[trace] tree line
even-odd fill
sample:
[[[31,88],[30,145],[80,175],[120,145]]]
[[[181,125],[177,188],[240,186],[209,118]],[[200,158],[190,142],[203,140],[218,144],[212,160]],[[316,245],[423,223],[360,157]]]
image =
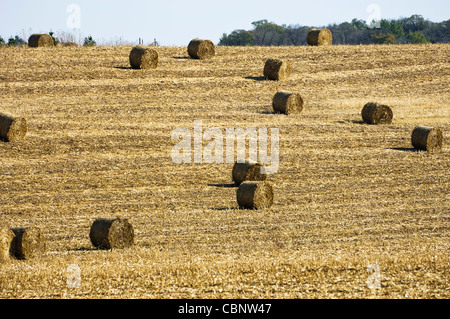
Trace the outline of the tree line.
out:
[[[54,45],[63,44],[75,44],[75,36],[69,33],[61,32],[58,37],[54,37],[54,32],[50,31],[48,34],[53,38]],[[20,46],[29,44],[20,36],[16,35],[9,37],[7,41],[0,35],[0,46]],[[97,46],[96,41],[91,37],[93,36],[89,36],[84,39],[83,46]]]
[[[350,22],[346,22],[338,24],[331,24],[326,27],[333,33],[333,43],[345,45],[374,44],[405,44],[428,43],[450,43],[450,20],[445,21],[438,23],[427,20],[419,15],[414,15],[408,18],[403,18],[396,20],[389,20],[383,19],[377,23],[373,23],[368,25],[366,21],[354,19]],[[260,20],[252,23],[254,30],[235,30],[228,34],[224,33],[218,45],[227,46],[294,46],[307,45],[306,39],[308,34],[312,27],[297,25],[278,25],[267,20]]]

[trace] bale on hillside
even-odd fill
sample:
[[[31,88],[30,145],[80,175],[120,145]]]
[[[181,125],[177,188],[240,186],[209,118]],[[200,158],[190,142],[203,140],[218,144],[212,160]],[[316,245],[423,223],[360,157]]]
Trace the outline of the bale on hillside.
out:
[[[281,113],[289,115],[290,114],[297,114],[302,112],[304,103],[302,96],[300,94],[283,91],[278,91],[273,98],[273,106],[274,112]]]
[[[52,37],[48,34],[32,34],[29,38],[28,42],[28,46],[31,47],[53,47],[54,45],[54,41]]]
[[[281,81],[285,80],[290,76],[291,72],[291,66],[289,62],[277,59],[268,59],[265,64],[264,71],[264,76],[265,78],[270,80]]]
[[[0,139],[1,139],[7,142],[13,142],[18,141],[24,138],[27,133],[28,129],[27,122],[25,118],[21,117],[15,117],[5,114],[0,114]]]
[[[251,209],[263,209],[270,208],[273,204],[273,200],[274,196],[272,184],[266,181],[244,181],[239,187],[237,194],[237,201],[240,208]]]
[[[121,249],[129,247],[134,244],[134,231],[133,226],[129,223],[127,219],[116,218],[114,219],[108,219],[100,218],[95,221],[92,225],[90,231],[90,239],[92,243],[96,248],[108,250],[118,248],[116,249]]]
[[[308,33],[307,38],[307,43],[312,46],[317,46],[332,45],[333,38],[332,33],[329,29],[313,29]]]
[[[10,258],[11,252],[11,248],[14,237],[14,234],[12,230],[8,228],[4,227],[0,228],[0,263],[7,262]]]
[[[411,139],[414,148],[420,150],[433,151],[441,149],[443,144],[443,135],[442,131],[438,128],[427,127],[423,126],[417,126],[413,131]]]
[[[215,47],[214,43],[210,40],[205,40],[196,38],[196,39],[191,40],[188,46],[188,53],[191,58],[196,59],[209,59],[215,56]]]
[[[140,45],[133,47],[130,53],[129,58],[131,67],[135,69],[156,69],[158,65],[159,60],[159,56],[156,50]]]
[[[362,117],[364,121],[368,124],[378,125],[379,124],[391,124],[393,119],[393,111],[389,106],[371,102],[372,103],[367,103],[364,107],[362,111]]]
[[[236,185],[240,185],[245,181],[262,181],[266,180],[267,175],[261,173],[262,164],[257,163],[251,163],[247,162],[243,163],[236,162],[233,167],[232,174],[232,178]]]
[[[43,255],[45,251],[46,247],[46,240],[39,227],[29,227],[27,228],[13,228],[12,230],[15,236],[13,240],[11,250],[13,255],[18,259],[29,259]]]

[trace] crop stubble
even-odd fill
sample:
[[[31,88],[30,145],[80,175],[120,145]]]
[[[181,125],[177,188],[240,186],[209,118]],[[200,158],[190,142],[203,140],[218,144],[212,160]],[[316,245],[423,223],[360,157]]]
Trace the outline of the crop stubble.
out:
[[[450,159],[447,139],[441,152],[430,154],[412,150],[410,134],[417,125],[439,126],[448,140],[450,113],[448,83],[448,45],[399,46],[335,46],[331,47],[239,48],[218,47],[215,59],[202,61],[187,59],[186,48],[158,48],[160,63],[157,70],[129,70],[128,57],[131,47],[65,48],[6,48],[0,49],[0,75],[1,111],[28,118],[28,136],[21,142],[0,144],[0,227],[38,226],[46,233],[47,253],[38,260],[9,262],[0,268],[0,297],[169,298],[326,298],[330,297],[361,298],[449,297],[449,183]],[[184,127],[193,131],[194,120],[202,120],[204,128],[272,127],[280,129],[280,170],[267,179],[274,184],[275,202],[271,209],[259,211],[238,210],[230,174],[233,164],[173,164],[170,155],[174,143],[170,139],[173,128]],[[89,240],[89,227],[96,218],[125,217],[134,225],[136,243],[133,248],[108,252],[94,250]],[[272,113],[272,98],[278,90],[298,91],[305,99],[304,113],[287,117]],[[360,111],[371,100],[395,107],[395,122],[382,128],[362,124]],[[270,57],[292,62],[292,76],[284,82],[263,81],[264,62]],[[66,287],[67,266],[75,263],[81,267],[81,289],[70,289]],[[381,272],[381,290],[367,289],[367,266],[378,264]]]

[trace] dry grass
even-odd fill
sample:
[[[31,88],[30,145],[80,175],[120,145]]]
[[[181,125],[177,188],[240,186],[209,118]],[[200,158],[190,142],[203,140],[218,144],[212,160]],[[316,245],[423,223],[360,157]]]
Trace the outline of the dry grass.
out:
[[[429,298],[450,298],[450,221],[449,88],[449,45],[400,46],[356,46],[261,48],[218,47],[215,59],[202,61],[187,58],[186,48],[158,48],[160,63],[157,70],[130,70],[128,58],[131,47],[63,48],[0,48],[0,75],[1,111],[28,119],[28,135],[23,141],[0,144],[0,227],[41,227],[47,240],[46,255],[32,260],[12,260],[0,266],[0,298]],[[268,179],[274,186],[274,204],[270,209],[254,211],[238,210],[231,174],[233,164],[173,164],[171,158],[171,131],[182,126],[193,130],[194,120],[203,120],[203,128],[230,128],[262,127],[280,129],[280,170]],[[93,220],[116,216],[129,219],[135,230],[135,246],[124,250],[102,251],[93,249],[89,239],[89,230]],[[418,125],[439,126],[444,133],[444,148],[438,153],[417,152],[412,149],[411,132]],[[299,92],[306,102],[302,115],[286,116],[272,113],[272,97],[280,90]],[[392,125],[374,126],[362,124],[360,111],[371,100],[392,106],[395,116]],[[293,66],[290,78],[283,82],[263,81],[262,69],[268,57],[289,60]],[[67,288],[67,266],[77,263],[81,270],[81,289]],[[374,264],[380,267],[381,289],[369,289],[367,267]]]

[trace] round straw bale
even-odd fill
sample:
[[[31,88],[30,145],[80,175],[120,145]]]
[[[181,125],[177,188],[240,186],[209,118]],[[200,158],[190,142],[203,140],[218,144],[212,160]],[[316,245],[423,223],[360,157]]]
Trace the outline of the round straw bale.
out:
[[[288,114],[286,115],[292,114],[301,113],[303,109],[304,102],[302,96],[298,94],[285,91],[280,91],[275,94],[273,101],[273,108],[275,112],[279,113]]]
[[[54,41],[52,37],[48,34],[32,34],[29,38],[28,43],[29,47],[53,47],[54,45]]]
[[[236,162],[233,167],[232,174],[233,180],[236,185],[240,185],[245,181],[262,181],[266,180],[267,175],[261,173],[262,164],[256,163],[247,163],[249,162],[242,163]]]
[[[368,124],[378,125],[379,124],[391,124],[393,119],[393,111],[389,106],[371,102],[372,103],[367,103],[364,107],[362,111],[362,117],[364,121]]]
[[[196,59],[209,59],[215,56],[215,47],[214,43],[210,40],[204,40],[196,38],[196,39],[191,40],[188,46],[188,53],[191,58]]]
[[[430,151],[441,150],[443,143],[443,135],[442,131],[438,128],[427,127],[423,126],[417,126],[413,131],[411,141],[412,139],[412,144],[415,149],[422,150]]]
[[[18,141],[24,138],[27,133],[28,129],[27,122],[25,118],[19,117],[15,117],[8,115],[4,114],[0,114],[0,139],[9,142],[13,142]]]
[[[129,57],[131,67],[135,69],[156,69],[158,65],[159,56],[156,50],[150,48],[145,46],[140,45],[134,47],[131,51]]]
[[[114,219],[106,219],[102,218],[96,220],[92,225],[90,231],[90,239],[92,243],[96,248],[108,250],[118,248],[116,249],[121,249],[129,247],[134,244],[134,231],[133,226],[129,223],[127,219],[116,218]]]
[[[10,258],[11,252],[11,248],[14,237],[15,236],[12,230],[8,228],[3,227],[1,228],[0,229],[0,263],[7,262]]]
[[[244,181],[239,187],[237,194],[237,200],[239,207],[249,209],[265,209],[271,207],[273,204],[273,197],[274,197],[272,184],[266,181]]]
[[[12,245],[12,251],[14,256],[18,259],[30,259],[44,254],[46,247],[46,240],[39,227],[29,227],[27,228],[16,228],[12,229],[15,235]]]
[[[307,38],[307,43],[312,46],[318,46],[331,45],[333,40],[332,32],[328,29],[316,29],[314,28],[308,33]]]
[[[264,76],[265,78],[270,80],[281,81],[285,80],[290,76],[291,72],[291,66],[289,62],[277,59],[268,59],[265,64],[264,71]]]

